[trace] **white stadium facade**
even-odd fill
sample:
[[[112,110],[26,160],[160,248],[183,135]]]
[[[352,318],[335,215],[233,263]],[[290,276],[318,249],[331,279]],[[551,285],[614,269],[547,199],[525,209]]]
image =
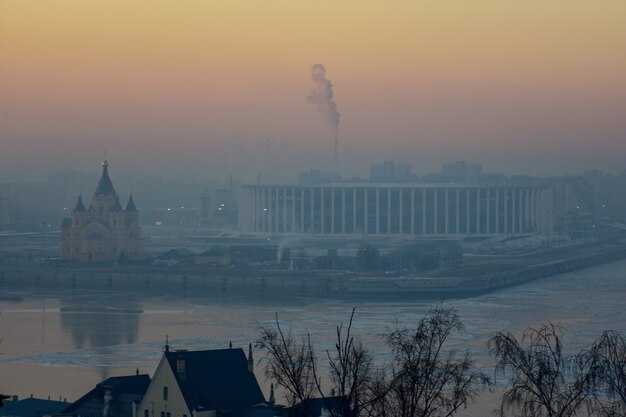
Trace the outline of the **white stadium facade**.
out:
[[[402,236],[407,235],[434,237],[481,235],[487,236],[538,233],[548,233],[552,226],[552,193],[550,188],[534,186],[470,186],[454,184],[410,184],[337,183],[310,186],[290,185],[245,185],[241,188],[239,211],[239,226],[242,233],[262,234]]]

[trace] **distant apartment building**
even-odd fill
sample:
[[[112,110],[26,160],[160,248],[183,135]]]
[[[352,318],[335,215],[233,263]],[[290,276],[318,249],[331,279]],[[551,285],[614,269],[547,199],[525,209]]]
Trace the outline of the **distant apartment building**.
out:
[[[375,163],[370,166],[370,181],[374,182],[385,183],[404,182],[413,180],[414,178],[410,164],[398,163],[391,161],[385,161],[382,163]]]
[[[108,173],[108,162],[104,161],[102,165],[102,174],[88,209],[84,205],[80,194],[71,218],[64,219],[61,228],[61,255],[64,260],[84,262],[107,262],[128,259],[138,259],[143,257],[143,241],[140,235],[139,216],[131,195],[124,209],[120,204],[119,199]]]
[[[552,193],[550,188],[538,186],[502,186],[494,187],[451,184],[367,183],[338,183],[312,186],[292,185],[242,185],[240,200],[239,223],[241,233],[341,235],[385,235],[446,236],[519,234],[549,232],[552,226]]]
[[[478,183],[483,175],[482,164],[472,163],[468,163],[465,161],[456,161],[453,163],[445,163],[442,165],[441,174],[446,181],[468,184],[469,183]]]

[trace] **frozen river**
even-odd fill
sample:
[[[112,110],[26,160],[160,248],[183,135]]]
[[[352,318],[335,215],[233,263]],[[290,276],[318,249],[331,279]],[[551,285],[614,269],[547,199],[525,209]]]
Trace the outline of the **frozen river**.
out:
[[[348,319],[352,306],[357,308],[354,330],[382,362],[386,359],[386,349],[380,335],[396,322],[403,326],[413,326],[436,301],[419,301],[329,300],[317,298],[289,298],[211,297],[147,296],[137,293],[59,292],[12,291],[3,289],[0,295],[0,392],[25,396],[77,399],[105,377],[139,372],[152,374],[160,358],[166,334],[172,348],[197,349],[226,348],[231,340],[234,346],[246,347],[257,336],[258,326],[271,323],[277,311],[283,324],[293,327],[296,332],[309,332],[317,349],[331,347],[335,324]],[[486,351],[486,341],[493,332],[510,330],[518,334],[526,327],[549,321],[561,324],[565,330],[566,348],[577,349],[587,346],[604,328],[626,332],[626,260],[553,277],[471,299],[444,300],[444,304],[456,307],[466,326],[466,333],[452,341],[459,346],[469,348],[484,367],[491,373],[492,362]],[[493,398],[487,396],[463,414],[477,416],[494,407]],[[261,369],[256,369],[257,377],[267,389]]]

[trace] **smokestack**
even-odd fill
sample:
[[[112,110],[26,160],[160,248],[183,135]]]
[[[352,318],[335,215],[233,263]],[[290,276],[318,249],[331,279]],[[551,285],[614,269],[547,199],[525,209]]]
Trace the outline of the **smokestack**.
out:
[[[249,347],[248,358],[248,368],[249,372],[254,373],[254,364],[252,348],[252,344],[250,342]]]
[[[340,115],[337,109],[337,105],[333,98],[333,91],[332,82],[326,78],[326,71],[324,66],[320,64],[316,64],[311,67],[311,74],[314,85],[313,90],[307,98],[308,101],[316,106],[317,110],[324,115],[325,120],[331,127],[333,136],[334,156],[334,171],[339,173],[338,166],[338,138]]]

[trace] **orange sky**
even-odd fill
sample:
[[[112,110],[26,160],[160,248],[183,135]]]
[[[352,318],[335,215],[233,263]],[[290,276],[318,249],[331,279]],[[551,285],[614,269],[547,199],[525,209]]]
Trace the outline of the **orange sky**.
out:
[[[118,164],[148,173],[156,165],[194,175],[216,175],[232,166],[254,173],[259,164],[259,141],[271,138],[273,163],[292,173],[302,169],[332,167],[330,129],[306,99],[311,87],[309,67],[317,62],[326,66],[341,116],[340,135],[342,165],[346,173],[364,173],[371,160],[394,159],[413,163],[418,173],[426,173],[447,160],[466,159],[484,163],[486,169],[534,173],[574,171],[602,164],[608,169],[626,168],[626,99],[626,0],[508,0],[399,0],[319,1],[166,0],[0,0],[0,179],[25,174],[25,167],[93,169],[105,149]]]

